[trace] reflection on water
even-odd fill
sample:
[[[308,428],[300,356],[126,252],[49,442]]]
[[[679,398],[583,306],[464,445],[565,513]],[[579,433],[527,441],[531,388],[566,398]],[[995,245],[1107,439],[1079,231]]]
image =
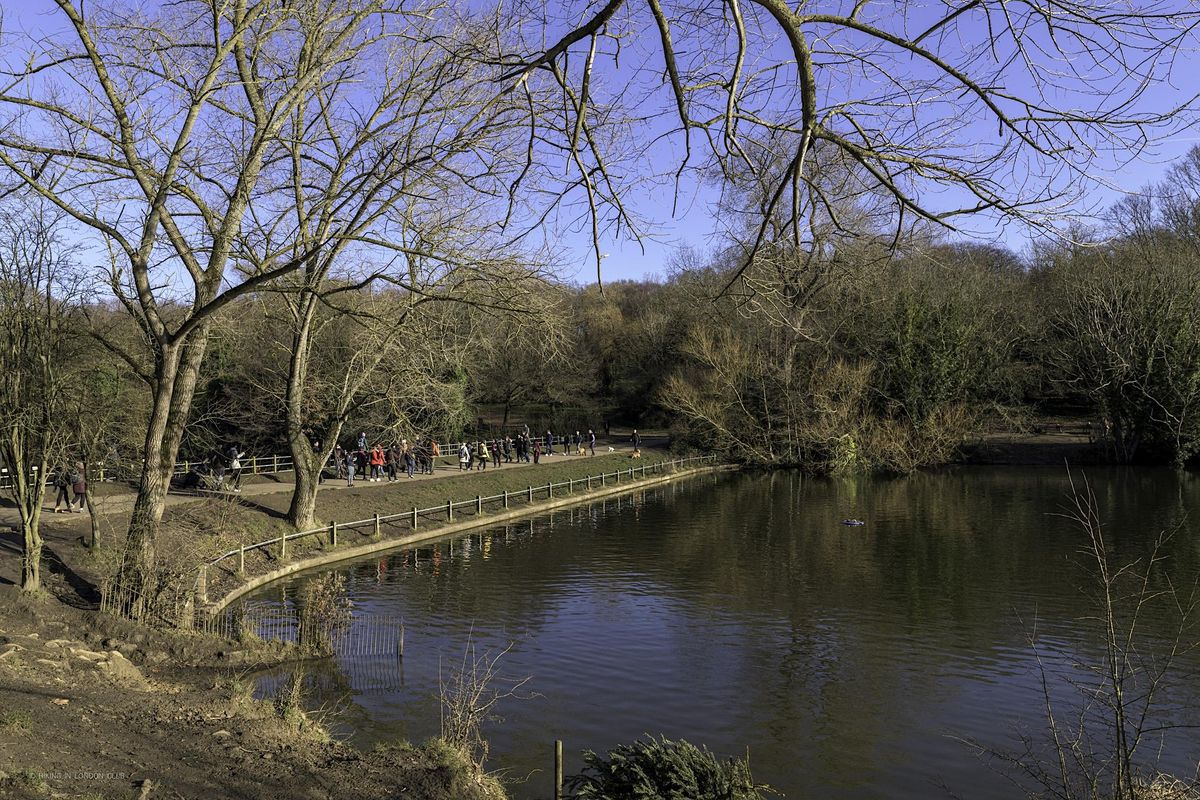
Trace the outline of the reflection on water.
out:
[[[320,704],[343,704],[342,724],[359,744],[437,734],[439,671],[459,663],[468,641],[494,652],[513,645],[501,664],[510,678],[528,677],[536,697],[502,705],[503,722],[492,725],[492,767],[529,780],[512,789],[517,798],[548,797],[553,740],[563,738],[569,772],[579,767],[579,750],[605,750],[648,733],[687,739],[728,755],[749,751],[755,775],[792,797],[925,798],[948,789],[970,798],[1012,797],[1015,788],[961,743],[963,737],[1004,749],[1018,745],[1016,729],[1036,730],[1042,720],[1038,665],[1027,637],[1036,627],[1039,655],[1053,673],[1070,673],[1075,663],[1096,658],[1081,532],[1062,516],[1069,486],[1063,469],[969,468],[897,479],[817,480],[792,473],[713,475],[341,567],[359,616],[404,617],[406,657],[345,657],[309,675]],[[1163,470],[1092,470],[1088,473],[1119,562],[1145,557],[1155,534],[1177,529],[1153,580],[1190,584],[1200,572],[1200,479]],[[1191,774],[1200,748],[1186,738],[1163,745],[1164,766]],[[1169,687],[1173,719],[1196,723],[1197,689],[1195,682]],[[252,602],[287,602],[295,586],[273,586]],[[1164,615],[1145,619],[1147,635],[1170,635]],[[840,526],[847,516],[865,520],[865,527]],[[1183,665],[1194,675],[1200,656]]]

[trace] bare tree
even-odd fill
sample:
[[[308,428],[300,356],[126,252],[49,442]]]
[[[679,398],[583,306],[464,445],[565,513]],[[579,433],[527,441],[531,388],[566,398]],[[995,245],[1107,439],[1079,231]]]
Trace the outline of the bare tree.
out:
[[[8,492],[18,508],[23,542],[22,588],[27,591],[39,590],[42,544],[40,521],[49,469],[63,467],[64,449],[70,431],[65,405],[64,375],[69,352],[66,291],[68,274],[64,248],[54,233],[57,216],[34,203],[15,203],[0,210],[0,460],[8,469],[12,482]]]
[[[339,226],[306,230],[311,238],[255,262],[237,261],[247,218],[264,219],[284,184],[275,178],[288,167],[289,154],[311,143],[321,153],[335,146],[322,129],[303,125],[324,115],[353,117],[360,112],[352,101],[321,109],[339,85],[367,83],[392,51],[412,44],[408,31],[435,39],[448,31],[429,31],[436,9],[380,0],[319,1],[249,0],[174,3],[154,11],[97,11],[70,0],[56,2],[71,38],[29,41],[27,58],[0,88],[0,162],[14,181],[35,191],[92,234],[111,262],[107,285],[139,326],[152,364],[111,342],[113,348],[152,388],[152,401],[137,499],[132,516],[121,580],[134,590],[145,585],[153,571],[155,536],[214,317],[236,301],[309,264],[315,250],[342,236],[361,231],[359,215],[373,213],[367,202],[333,211]],[[368,181],[370,168],[388,171],[392,162],[417,156],[376,143],[341,177],[349,184]]]
[[[749,172],[764,191],[744,254],[725,289],[732,287],[773,235],[780,210],[794,248],[806,251],[831,233],[877,235],[882,219],[899,235],[912,220],[952,229],[979,215],[1049,227],[1088,192],[1102,162],[1119,163],[1136,156],[1154,138],[1191,123],[1179,110],[1191,104],[1195,96],[1176,96],[1174,108],[1154,107],[1147,89],[1167,85],[1174,69],[1195,50],[1198,9],[1164,0],[1122,6],[1099,0],[1040,3],[1033,0],[973,0],[935,5],[838,0],[787,3],[780,0],[587,1],[551,5],[514,0],[508,16],[520,21],[526,50],[509,58],[507,78],[520,88],[546,83],[560,92],[560,128],[542,132],[567,153],[594,213],[610,227],[630,224],[618,180],[630,170],[611,168],[602,126],[614,122],[614,107],[637,105],[624,124],[655,130],[646,147],[665,141],[676,181],[689,172],[723,182]],[[846,213],[845,198],[871,198],[872,213]]]
[[[1195,742],[1193,727],[1180,722],[1167,694],[1182,676],[1181,665],[1195,649],[1195,621],[1200,602],[1195,587],[1177,586],[1171,579],[1164,553],[1170,533],[1159,534],[1145,557],[1125,564],[1116,561],[1111,535],[1106,532],[1090,485],[1077,486],[1072,478],[1072,496],[1064,516],[1079,527],[1086,539],[1081,551],[1090,581],[1086,589],[1094,612],[1084,621],[1094,627],[1100,646],[1097,658],[1077,661],[1061,671],[1049,665],[1033,631],[1031,642],[1039,666],[1045,727],[1041,735],[1022,734],[1022,749],[1006,753],[969,741],[982,756],[997,760],[1028,797],[1052,797],[1064,800],[1147,800],[1151,798],[1194,800],[1200,790],[1197,774],[1171,775],[1160,772],[1159,758],[1173,740]],[[1057,701],[1059,683],[1071,690],[1071,696]]]

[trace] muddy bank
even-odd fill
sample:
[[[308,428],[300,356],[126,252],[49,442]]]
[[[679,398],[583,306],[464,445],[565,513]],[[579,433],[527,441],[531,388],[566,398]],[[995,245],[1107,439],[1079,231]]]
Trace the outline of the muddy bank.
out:
[[[503,796],[490,781],[479,781],[460,754],[439,744],[417,747],[401,744],[364,753],[328,737],[319,717],[284,702],[251,700],[250,670],[288,657],[280,648],[236,649],[212,639],[146,630],[64,604],[50,597],[30,598],[12,587],[0,587],[0,798],[254,798],[262,800],[407,797],[416,800],[497,800]]]

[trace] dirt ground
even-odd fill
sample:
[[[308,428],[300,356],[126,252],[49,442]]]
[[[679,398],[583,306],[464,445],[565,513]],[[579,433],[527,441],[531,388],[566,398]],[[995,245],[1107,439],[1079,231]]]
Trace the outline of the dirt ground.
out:
[[[251,700],[248,673],[258,665],[276,662],[286,655],[282,650],[239,651],[217,641],[137,629],[125,623],[65,605],[50,597],[25,597],[14,587],[0,587],[0,798],[80,798],[112,800],[131,798],[240,798],[270,800],[345,798],[412,798],[416,800],[483,800],[499,796],[475,778],[457,753],[443,746],[385,748],[365,753],[328,738],[310,716],[281,714],[276,703]]]

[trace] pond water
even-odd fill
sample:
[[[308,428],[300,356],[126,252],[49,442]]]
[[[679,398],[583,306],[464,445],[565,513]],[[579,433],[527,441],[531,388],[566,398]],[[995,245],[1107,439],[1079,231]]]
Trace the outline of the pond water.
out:
[[[1021,749],[1023,735],[1040,748],[1046,727],[1039,657],[1056,707],[1067,721],[1078,694],[1064,681],[1101,657],[1094,621],[1096,589],[1081,527],[1062,515],[1071,500],[1068,474],[1061,469],[970,467],[897,479],[815,479],[795,473],[742,473],[710,475],[339,567],[360,619],[404,617],[405,658],[348,655],[309,670],[316,705],[339,708],[338,729],[358,744],[431,737],[439,731],[439,675],[460,664],[469,641],[479,654],[509,649],[497,663],[502,677],[529,681],[496,708],[503,720],[489,724],[490,768],[506,771],[516,798],[550,797],[553,741],[563,739],[567,774],[578,771],[582,749],[603,751],[651,734],[703,744],[719,755],[749,755],[755,776],[791,798],[1020,797],[998,760],[979,757],[964,739],[1006,752]],[[1153,469],[1090,469],[1086,473],[1116,564],[1147,558],[1157,534],[1174,531],[1151,575],[1155,586],[1191,587],[1200,573],[1200,477]],[[1200,653],[1182,657],[1160,700],[1165,722],[1200,723]],[[1181,728],[1151,742],[1166,770],[1191,775],[1200,756],[1200,734]],[[1160,603],[1141,618],[1141,653],[1162,652],[1172,641],[1172,614]],[[301,577],[251,597],[249,605],[291,604]],[[844,518],[861,519],[861,528],[839,525]]]

